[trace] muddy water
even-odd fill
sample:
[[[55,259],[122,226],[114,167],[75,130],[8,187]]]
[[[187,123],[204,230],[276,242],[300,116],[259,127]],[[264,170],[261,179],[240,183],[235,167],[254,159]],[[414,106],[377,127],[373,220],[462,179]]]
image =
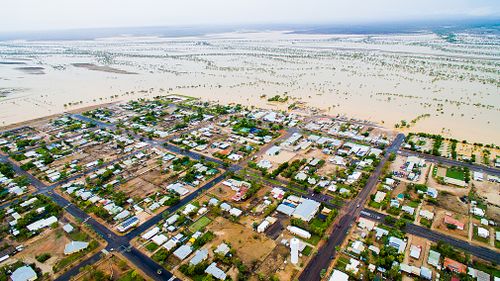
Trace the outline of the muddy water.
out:
[[[285,108],[294,101],[301,101],[329,112],[378,122],[390,128],[402,120],[410,121],[424,114],[431,115],[415,122],[407,131],[422,131],[441,134],[459,139],[488,143],[500,143],[500,97],[499,50],[487,44],[473,44],[483,39],[473,35],[462,35],[463,44],[449,44],[433,34],[352,36],[320,35],[298,35],[271,32],[267,33],[240,33],[220,34],[194,38],[113,38],[90,41],[32,42],[1,42],[0,62],[0,90],[11,89],[4,97],[0,97],[0,125],[5,125],[101,103],[174,93],[184,94],[224,103],[239,103],[269,108]],[[292,97],[287,104],[270,104],[262,95],[269,97],[278,94]],[[91,68],[74,67],[80,63],[96,65]],[[496,42],[499,38],[483,38],[486,42]]]

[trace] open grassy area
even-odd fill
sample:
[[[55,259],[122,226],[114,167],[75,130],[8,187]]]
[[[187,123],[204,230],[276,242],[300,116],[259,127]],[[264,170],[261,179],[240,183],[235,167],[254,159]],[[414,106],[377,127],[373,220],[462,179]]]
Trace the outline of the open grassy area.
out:
[[[204,216],[200,218],[195,222],[191,225],[190,224],[189,229],[191,232],[195,232],[203,228],[208,225],[211,221],[210,219],[205,216]]]
[[[448,168],[446,171],[446,177],[453,178],[455,179],[464,181],[465,180],[465,176],[464,172],[460,169],[454,168]]]

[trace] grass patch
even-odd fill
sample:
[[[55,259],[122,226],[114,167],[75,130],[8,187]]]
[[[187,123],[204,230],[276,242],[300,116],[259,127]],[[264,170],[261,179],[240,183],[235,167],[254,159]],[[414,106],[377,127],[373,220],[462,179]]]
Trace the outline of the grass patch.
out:
[[[432,221],[425,218],[421,218],[420,220],[420,224],[428,228],[431,228],[432,224]]]
[[[438,168],[435,164],[433,167],[432,174],[432,176],[435,178],[437,176]]]
[[[38,262],[43,263],[48,260],[51,256],[51,254],[49,253],[44,253],[42,254],[41,254],[35,257],[37,261],[40,261]]]
[[[372,201],[369,202],[369,206],[373,208],[380,209],[381,205],[381,203],[376,202],[372,200]]]
[[[451,168],[447,168],[446,173],[446,177],[451,178],[457,179],[458,180],[465,181],[465,173],[460,169],[453,167]]]
[[[211,221],[210,219],[205,216],[204,216],[200,218],[195,222],[191,225],[189,226],[189,230],[194,233],[195,232],[201,229],[202,229],[208,225]]]
[[[310,256],[310,255],[312,252],[312,247],[308,245],[307,245],[302,252],[302,254],[306,256]]]
[[[407,203],[407,205],[413,208],[417,208],[420,203],[421,202],[415,201],[411,201]]]
[[[160,247],[156,244],[157,243],[151,242],[150,243],[145,246],[145,247],[149,252],[153,252]]]
[[[314,235],[310,236],[312,237],[306,240],[306,242],[310,243],[308,244],[316,245],[318,244],[321,238],[320,236],[312,234]]]

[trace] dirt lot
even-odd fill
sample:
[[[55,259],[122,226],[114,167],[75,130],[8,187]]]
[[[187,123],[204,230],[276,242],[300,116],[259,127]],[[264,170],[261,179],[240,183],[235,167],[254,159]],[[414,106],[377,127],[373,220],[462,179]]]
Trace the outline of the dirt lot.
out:
[[[104,257],[93,265],[95,269],[100,271],[107,275],[112,277],[111,280],[118,280],[123,277],[132,270],[134,269],[126,260],[118,256],[112,255]],[[74,278],[71,280],[86,280],[84,278],[91,278],[89,274],[88,273],[77,276],[81,278]],[[147,280],[152,280],[141,272],[135,269],[141,276]]]
[[[284,263],[289,255],[289,250],[286,246],[282,245],[278,245],[267,257],[261,264],[259,268],[256,270],[257,274],[261,274],[264,276],[271,276],[275,275],[281,280],[294,280],[298,272],[298,270],[290,263]]]
[[[491,219],[498,222],[499,220],[500,222],[500,207],[493,205],[489,205],[486,211],[486,214],[487,218]]]
[[[118,186],[118,189],[124,192],[129,196],[133,198],[135,197],[142,198],[146,197],[158,191],[159,187],[138,177],[133,179],[129,181],[124,184]]]
[[[24,260],[29,263],[34,263],[45,273],[52,273],[52,268],[56,263],[59,260],[64,257],[64,249],[66,244],[70,242],[70,239],[65,236],[61,226],[56,229],[52,229],[44,232],[35,238],[27,244],[25,249],[16,256],[16,258]],[[43,263],[38,262],[34,257],[45,253],[49,253],[52,257]]]
[[[468,214],[468,205],[461,201],[460,200],[458,196],[451,194],[444,194],[440,193],[437,198],[438,204],[438,206],[447,210],[457,213],[465,215]]]
[[[483,197],[487,202],[491,204],[495,204],[500,207],[500,184],[487,181],[472,181],[474,185],[479,196]]]
[[[249,267],[253,261],[260,261],[263,259],[275,248],[276,244],[274,241],[269,239],[264,234],[258,234],[250,229],[221,217],[217,217],[208,227],[217,237],[212,241],[212,245],[216,246],[225,241],[229,243],[233,249],[235,249],[238,257]]]
[[[274,169],[278,167],[281,163],[288,162],[297,155],[297,153],[288,151],[283,149],[281,149],[281,151],[276,155],[270,156],[266,154],[264,154],[260,157],[258,157],[255,161],[257,162],[263,159],[270,161],[272,164],[272,169]]]

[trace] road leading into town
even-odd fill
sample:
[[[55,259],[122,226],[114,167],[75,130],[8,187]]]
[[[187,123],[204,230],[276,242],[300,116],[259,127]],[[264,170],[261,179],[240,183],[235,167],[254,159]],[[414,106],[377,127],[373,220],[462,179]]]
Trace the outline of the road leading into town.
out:
[[[404,140],[404,134],[398,134],[395,139],[387,149],[383,157],[373,173],[370,176],[364,188],[359,193],[357,197],[347,204],[341,209],[337,218],[333,225],[333,229],[329,236],[327,241],[319,248],[317,253],[308,264],[298,279],[301,281],[314,281],[321,280],[321,271],[328,268],[331,262],[335,258],[336,252],[336,247],[341,245],[345,239],[351,226],[357,219],[360,215],[361,210],[367,199],[376,187],[380,176],[387,161],[391,153],[397,152]]]
[[[407,223],[404,230],[407,233],[427,239],[433,242],[437,242],[441,241],[446,243],[458,249],[461,249],[468,252],[477,257],[491,262],[496,264],[500,264],[500,254],[495,251],[485,247],[475,245],[463,240],[454,238],[450,236],[437,232],[421,226],[410,223]],[[379,223],[386,224],[384,219],[387,215],[374,211],[370,209],[363,209],[361,216],[368,219],[376,221]]]
[[[500,177],[500,169],[488,166],[477,164],[469,163],[451,159],[441,156],[437,156],[429,154],[417,152],[409,150],[400,150],[399,154],[405,156],[417,156],[421,158],[425,159],[430,162],[444,164],[450,166],[455,166],[466,167],[470,169],[468,170],[482,172],[499,177]]]

